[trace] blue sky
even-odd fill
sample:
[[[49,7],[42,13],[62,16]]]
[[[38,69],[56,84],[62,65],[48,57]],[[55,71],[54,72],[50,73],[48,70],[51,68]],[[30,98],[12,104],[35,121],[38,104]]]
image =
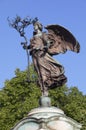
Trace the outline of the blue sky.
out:
[[[25,51],[22,48],[20,44],[22,40],[19,35],[14,29],[10,28],[8,24],[7,17],[11,19],[15,18],[17,14],[23,18],[27,16],[34,18],[34,17],[38,17],[40,22],[45,26],[49,24],[58,24],[65,27],[66,28],[73,33],[73,34],[77,39],[81,45],[81,49],[79,54],[77,54],[73,52],[68,52],[65,54],[58,54],[60,55],[54,57],[56,61],[57,59],[65,68],[65,74],[68,78],[68,80],[67,84],[69,87],[74,86],[79,87],[77,88],[85,94],[86,94],[86,68],[86,19],[86,0],[70,0],[72,1],[67,0],[63,1],[63,0],[21,0],[0,0],[0,88],[2,88],[6,79],[10,79],[14,77],[15,76],[14,72],[16,68],[20,68],[21,71],[26,69],[27,65],[27,59]],[[30,39],[33,31],[31,28],[28,33],[28,40]]]

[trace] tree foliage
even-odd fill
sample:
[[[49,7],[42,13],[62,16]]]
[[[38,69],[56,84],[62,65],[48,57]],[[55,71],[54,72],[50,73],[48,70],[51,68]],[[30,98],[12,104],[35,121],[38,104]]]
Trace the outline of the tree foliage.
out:
[[[86,130],[86,95],[83,95],[83,93],[79,91],[77,87],[72,87],[68,88],[67,86],[64,86],[60,88],[56,88],[55,90],[51,91],[51,92],[50,94],[53,101],[52,100],[53,105],[60,108],[64,111],[66,115],[74,119],[78,122],[82,124],[82,130]]]
[[[9,129],[15,125],[18,121],[26,116],[30,110],[39,106],[38,101],[41,94],[39,87],[37,86],[35,82],[30,83],[26,82],[27,73],[27,69],[26,71],[21,71],[18,69],[16,69],[15,73],[15,77],[10,80],[7,80],[6,79],[4,88],[0,91],[0,130],[11,130]],[[74,87],[68,88],[66,85],[59,88],[54,89],[49,91],[49,96],[51,97],[53,106],[59,107],[64,111],[66,115],[74,119],[83,125],[82,130],[86,130],[86,123],[85,125],[86,119],[86,95],[83,95],[82,92],[79,91],[77,87]],[[33,80],[32,77],[36,78],[37,77],[33,70],[33,66],[31,64],[30,71],[30,79]],[[33,75],[34,73],[34,77]]]

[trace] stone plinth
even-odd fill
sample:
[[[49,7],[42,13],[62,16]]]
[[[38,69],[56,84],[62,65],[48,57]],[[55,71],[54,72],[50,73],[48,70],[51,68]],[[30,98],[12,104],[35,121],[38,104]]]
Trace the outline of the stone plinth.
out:
[[[61,109],[55,107],[51,107],[50,105],[50,101],[46,98],[44,102],[44,98],[43,100],[42,98],[43,102],[43,103],[40,104],[43,106],[34,109],[30,111],[30,112],[27,117],[21,120],[12,130],[80,130],[81,126],[81,124],[80,124],[71,118],[67,117]]]

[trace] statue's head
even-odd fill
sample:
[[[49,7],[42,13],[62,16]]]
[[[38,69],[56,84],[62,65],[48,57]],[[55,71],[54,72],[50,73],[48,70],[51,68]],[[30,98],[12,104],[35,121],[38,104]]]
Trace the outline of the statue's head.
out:
[[[41,32],[43,28],[43,26],[40,22],[36,21],[38,22],[33,23],[34,29],[36,31],[39,29]]]

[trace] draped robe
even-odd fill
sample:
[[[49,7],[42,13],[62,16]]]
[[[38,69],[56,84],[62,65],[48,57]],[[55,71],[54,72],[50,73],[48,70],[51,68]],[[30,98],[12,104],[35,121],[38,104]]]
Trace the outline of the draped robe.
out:
[[[42,35],[36,35],[38,36],[34,35],[33,37],[30,41],[30,52],[32,56],[34,67],[38,75],[38,78],[39,84],[41,88],[41,90],[46,89],[54,88],[55,87],[59,87],[66,83],[67,79],[64,74],[64,69],[62,65],[58,62],[56,62],[52,57],[50,53],[49,55],[48,48],[49,48],[47,40],[48,42],[49,38],[49,35],[45,33],[40,34]],[[51,43],[52,45],[52,42]]]

